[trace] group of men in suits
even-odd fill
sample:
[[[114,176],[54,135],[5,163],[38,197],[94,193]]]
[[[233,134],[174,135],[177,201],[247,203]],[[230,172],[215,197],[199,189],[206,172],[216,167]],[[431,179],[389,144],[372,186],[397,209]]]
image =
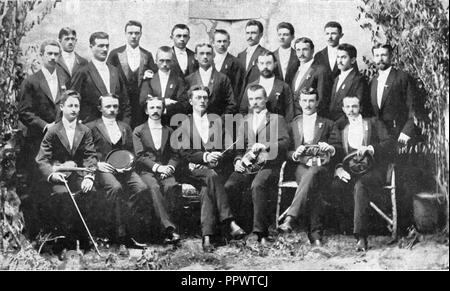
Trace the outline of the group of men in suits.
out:
[[[321,151],[330,153],[334,161],[355,150],[361,155],[370,154],[382,165],[395,140],[405,145],[414,135],[414,121],[417,98],[412,77],[392,67],[393,48],[388,45],[376,45],[372,51],[379,72],[368,85],[356,65],[357,49],[352,45],[339,42],[343,36],[341,24],[328,22],[323,29],[327,38],[327,47],[316,53],[312,40],[306,37],[295,38],[294,26],[286,21],[276,26],[281,47],[272,52],[259,45],[265,28],[257,19],[246,23],[245,32],[248,47],[234,58],[228,51],[231,35],[223,29],[215,29],[211,43],[196,44],[194,52],[186,48],[190,38],[189,26],[176,24],[170,32],[174,47],[163,46],[157,49],[155,60],[151,53],[141,47],[142,24],[136,21],[126,22],[125,29],[127,44],[109,52],[109,35],[104,32],[93,32],[89,40],[92,57],[89,62],[74,52],[77,40],[76,31],[70,28],[60,29],[59,41],[44,41],[41,46],[42,69],[23,81],[19,104],[20,120],[28,129],[26,136],[30,155],[36,157],[41,173],[48,182],[61,183],[65,176],[51,170],[54,163],[74,160],[97,171],[95,176],[88,174],[79,182],[84,193],[90,190],[92,181],[105,190],[107,198],[113,201],[117,239],[121,240],[125,235],[122,216],[123,200],[135,201],[138,196],[145,197],[161,223],[167,242],[179,241],[165,198],[169,195],[178,196],[181,190],[178,183],[185,181],[199,188],[202,203],[201,216],[204,249],[210,252],[217,225],[223,224],[230,228],[230,236],[241,239],[246,233],[236,224],[233,214],[239,210],[236,202],[249,185],[254,210],[252,231],[255,243],[268,243],[268,203],[270,184],[277,180],[280,165],[285,159],[298,165],[295,174],[299,186],[285,221],[280,227],[280,232],[290,231],[294,222],[308,205],[310,213],[310,238],[312,243],[321,244],[321,199],[331,184],[337,189],[344,189],[351,181],[355,191],[354,231],[357,236],[359,249],[367,249],[367,198],[372,186],[381,184],[383,165],[362,177],[352,177],[340,167],[333,169],[304,160],[305,146],[317,144]],[[243,134],[243,147],[226,152],[224,143],[211,143],[212,124],[220,124],[218,132],[223,132],[224,115],[245,114],[236,128],[229,130],[233,136]],[[127,149],[137,156],[137,170],[119,173],[105,161],[106,155],[114,149]],[[246,173],[247,166],[261,153],[272,150],[276,152],[257,173]],[[181,133],[178,138],[190,140],[189,146],[178,147],[173,141],[178,129]],[[179,119],[176,114],[189,114],[189,118]],[[228,162],[234,168],[223,172]]]

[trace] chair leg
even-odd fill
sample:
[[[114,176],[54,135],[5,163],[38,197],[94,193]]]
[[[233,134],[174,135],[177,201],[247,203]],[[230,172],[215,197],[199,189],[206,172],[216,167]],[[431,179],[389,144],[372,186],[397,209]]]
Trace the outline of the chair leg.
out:
[[[392,239],[395,240],[397,239],[397,227],[398,229],[397,223],[397,219],[398,213],[397,215],[396,195],[396,184],[395,177],[396,179],[395,171],[395,167],[392,172],[391,183],[391,193],[392,213],[392,223],[393,221],[392,228]]]

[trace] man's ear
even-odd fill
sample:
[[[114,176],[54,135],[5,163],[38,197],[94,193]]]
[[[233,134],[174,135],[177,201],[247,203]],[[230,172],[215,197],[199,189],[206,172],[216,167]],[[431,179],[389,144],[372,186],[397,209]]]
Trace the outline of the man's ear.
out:
[[[355,64],[356,61],[356,57],[352,58],[351,59],[351,64]]]

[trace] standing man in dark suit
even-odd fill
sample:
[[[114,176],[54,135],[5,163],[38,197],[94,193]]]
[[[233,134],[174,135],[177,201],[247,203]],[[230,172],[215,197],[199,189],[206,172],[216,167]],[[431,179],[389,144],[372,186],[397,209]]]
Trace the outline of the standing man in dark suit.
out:
[[[148,116],[148,120],[134,129],[133,136],[133,142],[135,153],[137,157],[137,166],[142,179],[148,187],[150,191],[154,212],[164,231],[166,243],[175,243],[179,241],[180,237],[175,231],[175,226],[172,222],[169,213],[166,197],[172,198],[181,196],[181,185],[175,181],[174,174],[180,160],[178,151],[174,150],[171,146],[171,140],[172,128],[161,125],[161,116],[164,111],[164,103],[162,97],[148,97],[145,105]]]
[[[230,80],[226,75],[221,73],[216,70],[213,64],[214,54],[213,48],[210,44],[202,43],[195,46],[195,58],[199,63],[199,69],[195,72],[187,77],[186,78],[186,82],[189,88],[195,85],[202,85],[209,88],[210,93],[208,102],[207,113],[211,113],[219,115],[228,114],[233,114],[237,112],[237,107],[233,90]]]
[[[239,98],[242,87],[243,77],[244,73],[244,69],[241,65],[238,59],[232,55],[227,51],[229,46],[231,42],[229,33],[225,30],[221,29],[216,29],[214,32],[213,45],[215,54],[214,55],[214,64],[217,71],[226,75],[230,79],[236,101]]]
[[[110,94],[99,98],[98,110],[102,113],[102,117],[86,125],[91,129],[97,155],[98,165],[98,170],[96,174],[97,181],[100,188],[105,190],[107,199],[112,202],[114,211],[115,229],[116,241],[120,243],[125,243],[126,230],[125,227],[126,223],[123,219],[123,213],[124,201],[134,201],[147,190],[147,187],[134,170],[119,171],[106,161],[108,154],[114,150],[127,150],[133,153],[132,132],[130,126],[116,119],[119,109],[119,96]],[[134,209],[134,204],[130,208]]]
[[[238,54],[237,58],[241,64],[241,66],[244,70],[243,82],[242,86],[241,95],[245,93],[245,89],[248,84],[256,80],[259,76],[259,71],[257,65],[257,59],[260,54],[268,50],[259,44],[262,37],[264,29],[262,23],[256,20],[249,20],[246,25],[245,29],[245,33],[248,46],[245,50]],[[240,98],[237,103],[240,104]]]
[[[234,161],[234,171],[230,176],[225,184],[225,191],[230,196],[230,200],[240,202],[244,199],[245,190],[250,184],[251,197],[253,205],[253,226],[252,235],[247,239],[248,243],[260,243],[264,245],[269,243],[269,235],[268,231],[269,223],[269,209],[268,200],[270,197],[270,186],[275,184],[278,180],[280,165],[285,158],[287,149],[289,145],[289,136],[287,130],[287,125],[282,116],[268,111],[266,105],[268,98],[264,87],[258,84],[254,84],[248,88],[249,112],[244,118],[239,126],[237,139],[236,154]],[[246,166],[252,164],[252,160],[262,152],[267,152],[267,157],[264,166],[256,173],[246,173]],[[235,208],[239,204],[234,202]]]
[[[394,152],[394,141],[389,135],[383,123],[375,118],[363,118],[360,112],[360,99],[357,97],[348,96],[343,99],[343,110],[346,115],[339,119],[335,124],[333,137],[337,139],[331,143],[336,144],[340,143],[339,147],[336,146],[337,156],[341,160],[348,154],[355,152],[360,156],[367,154],[371,155],[374,160],[373,167],[364,174],[356,175],[349,173],[344,169],[342,164],[337,164],[334,176],[335,176],[331,189],[331,193],[335,195],[340,202],[342,211],[345,212],[352,209],[350,201],[354,201],[354,223],[353,232],[357,240],[356,251],[365,251],[368,247],[367,237],[368,233],[370,201],[377,201],[378,197],[382,191],[382,187],[386,178],[387,165]],[[353,193],[353,199],[350,198]]]
[[[63,69],[67,79],[70,80],[72,76],[84,66],[89,62],[75,52],[75,46],[77,42],[77,35],[75,30],[68,27],[65,27],[60,30],[58,37],[60,43],[62,48],[62,52],[57,62],[58,66]]]
[[[318,63],[324,65],[327,69],[327,73],[331,76],[331,80],[333,80],[338,76],[340,72],[338,68],[337,61],[337,51],[340,40],[344,35],[342,32],[342,27],[339,23],[334,21],[331,21],[325,24],[324,30],[327,43],[327,47],[320,51],[314,56],[314,60]]]
[[[265,106],[266,106],[268,111],[283,116],[286,121],[291,121],[293,117],[293,109],[294,109],[292,92],[289,85],[275,77],[274,71],[276,70],[277,61],[273,53],[269,51],[266,51],[258,56],[257,63],[260,74],[259,78],[255,81],[246,86],[240,106],[240,113],[246,115],[249,111],[248,88],[256,84],[258,84],[262,86],[268,94]]]
[[[106,63],[106,59],[109,51],[109,36],[104,32],[96,32],[91,35],[89,40],[93,58],[90,62],[75,74],[72,79],[71,87],[78,92],[80,92],[81,98],[81,106],[79,119],[85,124],[100,117],[101,113],[97,110],[98,100],[101,96],[109,94],[115,94],[119,96],[120,100],[120,111],[118,119],[128,124],[130,123],[131,113],[127,90],[125,83],[116,67]]]
[[[301,37],[296,40],[294,45],[296,53],[300,63],[298,70],[295,75],[291,84],[293,93],[294,105],[294,116],[301,114],[302,110],[299,101],[300,92],[304,89],[313,88],[317,91],[319,101],[317,111],[320,116],[325,116],[328,109],[326,106],[329,102],[332,85],[331,75],[327,73],[327,68],[317,62],[313,59],[314,51],[314,45],[311,39],[305,37]]]
[[[328,118],[335,121],[346,114],[342,111],[343,104],[342,102],[344,97],[349,96],[355,96],[359,98],[361,107],[360,112],[365,116],[369,115],[370,111],[367,85],[364,78],[354,66],[356,61],[357,51],[353,45],[347,44],[342,44],[338,46],[337,57],[337,63],[340,73],[334,81],[331,93],[331,97],[328,105]]]
[[[139,103],[139,98],[140,88],[143,80],[154,77],[152,76],[158,69],[150,52],[140,47],[140,39],[142,35],[142,25],[139,21],[129,20],[125,26],[125,32],[127,40],[127,44],[115,49],[111,51],[108,57],[107,63],[116,67],[119,71],[123,80],[125,81],[129,100],[131,108],[131,121],[130,125],[132,129],[144,121],[142,110]]]
[[[294,28],[292,24],[287,22],[282,22],[277,25],[277,30],[280,46],[274,53],[277,60],[277,68],[275,71],[275,76],[279,79],[290,85],[292,82],[295,75],[300,64],[299,60],[296,55],[296,51],[290,46],[295,37],[295,32]]]
[[[173,55],[174,65],[173,69],[182,78],[186,77],[194,72],[198,69],[198,63],[194,56],[194,52],[186,47],[189,41],[190,37],[190,30],[188,26],[184,24],[176,24],[173,28],[171,32],[171,38],[173,41],[174,46],[173,47],[174,54]]]
[[[162,123],[165,125],[170,125],[170,120],[172,116],[178,113],[187,113],[190,108],[188,101],[185,82],[182,77],[179,76],[173,68],[174,65],[173,60],[173,49],[167,46],[162,46],[157,51],[156,58],[158,70],[151,79],[147,79],[142,83],[140,95],[140,107],[145,109],[146,101],[149,95],[163,97],[165,107],[165,111],[162,117]]]

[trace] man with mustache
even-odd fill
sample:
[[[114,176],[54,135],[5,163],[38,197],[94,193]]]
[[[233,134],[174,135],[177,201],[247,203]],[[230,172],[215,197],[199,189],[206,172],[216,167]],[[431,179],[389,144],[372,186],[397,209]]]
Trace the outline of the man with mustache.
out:
[[[196,45],[195,50],[195,58],[199,64],[199,69],[195,72],[187,77],[186,78],[186,82],[189,88],[196,85],[202,85],[209,88],[210,93],[208,101],[207,113],[216,114],[220,116],[224,114],[233,114],[237,112],[237,107],[233,90],[230,80],[227,76],[217,71],[213,64],[214,56],[214,51],[212,45],[205,43]]]
[[[130,126],[133,128],[140,124],[145,120],[139,102],[139,97],[140,89],[143,80],[152,78],[154,73],[158,70],[151,53],[140,46],[140,41],[142,34],[142,25],[139,21],[129,20],[125,26],[125,32],[127,40],[127,44],[115,49],[111,51],[106,62],[116,67],[119,71],[123,80],[125,81],[131,108],[131,121]]]
[[[268,50],[259,44],[261,39],[263,36],[264,28],[261,22],[254,20],[249,20],[246,25],[245,29],[245,33],[246,39],[248,46],[245,50],[239,53],[237,57],[244,71],[243,82],[241,91],[241,95],[237,100],[237,104],[240,104],[242,95],[245,93],[245,89],[248,84],[258,79],[260,73],[257,66],[257,59],[260,54]]]
[[[184,24],[177,24],[173,27],[170,38],[173,40],[173,61],[174,65],[173,69],[180,77],[184,78],[196,71],[198,68],[198,63],[194,56],[194,52],[186,47],[189,41],[190,37],[190,30],[188,26]]]
[[[275,76],[279,79],[290,85],[292,82],[295,75],[300,64],[295,51],[291,46],[292,42],[295,37],[295,32],[294,28],[292,24],[288,22],[282,22],[277,25],[277,32],[280,45],[278,49],[274,51],[275,56],[278,61],[277,64],[277,68],[275,71]]]
[[[70,80],[73,75],[84,66],[89,62],[74,51],[77,40],[77,35],[75,30],[69,27],[65,27],[60,30],[58,37],[60,43],[62,48],[62,52],[57,62],[59,67],[62,68],[64,73],[66,74],[66,78]]]
[[[134,150],[137,157],[137,169],[140,174],[142,179],[150,190],[151,197],[151,201],[155,215],[163,229],[165,237],[165,243],[175,244],[180,240],[180,236],[175,232],[176,228],[169,214],[170,209],[167,203],[168,198],[172,199],[181,196],[181,185],[174,179],[174,174],[180,160],[178,151],[174,150],[171,145],[171,136],[173,131],[170,127],[161,124],[161,117],[164,111],[164,103],[162,97],[153,97],[151,96],[147,98],[145,105],[146,107],[145,111],[148,116],[148,120],[134,129],[133,136],[133,140]]]
[[[301,114],[302,110],[299,101],[301,91],[309,88],[313,88],[317,91],[318,103],[317,113],[321,116],[326,116],[328,111],[325,105],[329,103],[332,82],[330,74],[327,73],[327,68],[313,59],[314,51],[314,45],[311,39],[305,37],[301,37],[296,40],[294,44],[295,51],[300,62],[300,65],[295,75],[291,84],[294,98],[294,116]]]
[[[294,109],[292,92],[289,85],[282,81],[276,78],[274,73],[277,61],[273,52],[265,51],[258,56],[257,60],[258,68],[260,72],[259,79],[249,84],[245,89],[240,106],[240,112],[246,115],[249,111],[248,88],[256,84],[260,85],[264,88],[268,95],[265,106],[269,112],[278,114],[284,117],[284,119],[288,122],[292,121]]]
[[[131,111],[126,86],[117,68],[111,65],[106,63],[109,47],[109,37],[107,33],[103,32],[96,32],[91,35],[89,39],[92,56],[91,61],[74,75],[72,79],[71,88],[79,92],[82,98],[79,118],[83,123],[87,123],[100,117],[100,113],[97,109],[98,99],[102,96],[109,94],[115,94],[119,96],[120,100],[120,111],[118,119],[130,125]]]

